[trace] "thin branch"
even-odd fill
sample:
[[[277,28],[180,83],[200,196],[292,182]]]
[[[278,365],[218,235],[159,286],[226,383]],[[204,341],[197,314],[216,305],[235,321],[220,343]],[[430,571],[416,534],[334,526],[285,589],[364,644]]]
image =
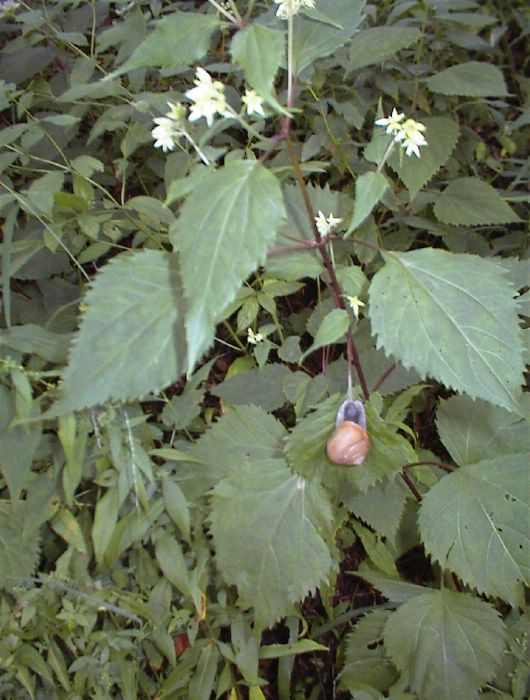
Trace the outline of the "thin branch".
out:
[[[377,382],[372,389],[372,393],[378,391],[381,386],[388,377],[396,368],[396,364],[393,364],[386,370]]]
[[[404,481],[416,499],[419,504],[423,500],[421,495],[414,484],[405,472],[401,472],[401,476]]]
[[[423,465],[432,466],[436,466],[443,470],[450,472],[455,471],[456,467],[447,463],[431,461],[418,461],[420,462],[411,463],[404,465],[404,469],[406,469],[417,466],[425,466]]]
[[[312,231],[324,264],[329,276],[329,282],[326,282],[330,289],[334,298],[336,306],[342,309],[346,309],[341,289],[337,279],[334,267],[327,249],[322,245],[323,239],[317,228],[313,210],[305,182],[296,153],[294,146],[290,138],[286,137],[286,142],[289,154],[296,178],[298,182]],[[349,368],[353,364],[356,370],[359,381],[364,398],[368,400],[370,393],[367,384],[360,362],[359,356],[350,330],[347,334],[347,358]]]

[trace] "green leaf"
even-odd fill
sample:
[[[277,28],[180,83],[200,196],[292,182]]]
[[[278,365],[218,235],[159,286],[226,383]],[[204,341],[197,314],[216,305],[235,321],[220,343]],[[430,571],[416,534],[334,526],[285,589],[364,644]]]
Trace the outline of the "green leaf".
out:
[[[156,23],[155,28],[137,47],[128,60],[104,79],[109,80],[132,70],[147,67],[170,68],[191,64],[200,60],[209,50],[212,33],[219,27],[219,20],[212,14],[207,15],[189,12],[181,12],[175,10]]]
[[[353,631],[348,637],[346,642],[345,661],[343,669],[340,675],[340,685],[352,692],[356,689],[357,684],[362,683],[373,687],[381,691],[387,691],[397,679],[397,671],[387,655],[381,642],[383,637],[383,627],[391,615],[389,611],[377,610],[366,615],[356,623]]]
[[[261,369],[254,369],[234,375],[211,390],[214,395],[218,396],[225,402],[235,405],[248,404],[252,403],[262,408],[266,411],[272,411],[281,407],[285,402],[285,396],[283,392],[282,385],[285,379],[293,373],[283,364],[270,364]]]
[[[118,494],[117,487],[113,486],[106,491],[102,497],[100,497],[96,505],[93,525],[91,534],[94,550],[95,559],[100,566],[103,562],[105,553],[113,535],[118,519],[118,513],[120,505],[120,498]]]
[[[378,533],[374,533],[357,521],[352,520],[351,526],[359,538],[370,561],[382,572],[390,576],[394,576],[398,579],[399,573],[395,565],[394,559],[391,552]]]
[[[297,16],[294,23],[293,38],[294,71],[297,75],[313,63],[317,59],[330,55],[346,43],[356,31],[363,18],[364,0],[319,0],[318,10],[330,20],[331,24],[325,24],[302,15]],[[340,29],[335,27],[332,23],[339,25]]]
[[[240,285],[251,272],[264,262],[267,249],[274,242],[278,228],[285,215],[281,191],[277,180],[260,162],[234,161],[204,178],[182,206],[179,218],[170,233],[171,242],[180,253],[184,290],[189,306],[186,316],[186,334],[188,345],[190,371],[213,339],[214,327],[224,309],[232,302]]]
[[[142,252],[121,254],[109,262],[96,277],[85,298],[86,310],[70,353],[69,363],[63,374],[63,397],[55,404],[47,415],[54,415],[91,406],[111,400],[125,401],[142,396],[174,382],[185,370],[185,354],[182,321],[181,301],[182,297],[175,256],[165,252],[146,250]]]
[[[236,614],[231,624],[231,640],[234,653],[234,662],[248,684],[253,685],[258,682],[258,650],[259,644],[248,620],[241,614]]]
[[[190,517],[189,508],[185,497],[180,487],[169,476],[162,479],[162,488],[164,504],[165,509],[173,521],[179,528],[184,538],[189,542],[190,534]]]
[[[412,584],[397,578],[388,576],[375,569],[365,561],[363,561],[356,572],[357,575],[367,581],[375,588],[382,593],[383,596],[393,603],[402,603],[416,598],[417,596],[424,595],[427,589],[425,587]]]
[[[25,123],[21,123],[17,124],[3,128],[0,132],[0,148],[13,142],[27,130],[30,124]]]
[[[456,226],[471,226],[514,223],[521,221],[508,204],[492,186],[474,177],[464,177],[453,180],[445,190],[437,198],[434,207],[434,214],[439,221]]]
[[[347,231],[347,234],[351,233],[357,229],[370,214],[373,209],[383,196],[388,188],[388,183],[384,175],[380,173],[369,171],[359,176],[356,181],[355,188],[354,210],[352,219]]]
[[[39,178],[35,179],[25,193],[28,201],[21,200],[22,208],[26,210],[33,216],[37,213],[44,215],[51,216],[52,211],[54,204],[54,194],[60,191],[63,185],[65,175],[61,172],[53,171],[55,172],[49,172]]]
[[[214,689],[215,679],[219,657],[219,652],[216,645],[213,641],[209,641],[201,650],[197,666],[189,684],[187,696],[188,700],[209,700]]]
[[[501,70],[490,63],[474,61],[469,61],[438,72],[427,81],[428,88],[433,92],[448,95],[459,95],[473,97],[500,97],[509,95]]]
[[[175,537],[166,532],[162,531],[156,535],[155,550],[156,558],[164,575],[172,585],[187,596],[191,594],[191,587],[189,575],[185,559],[180,546]]]
[[[80,175],[87,178],[91,177],[94,172],[104,172],[105,166],[101,161],[91,156],[86,155],[82,155],[73,159],[70,164],[72,169]]]
[[[80,117],[67,114],[57,114],[44,117],[40,119],[41,122],[48,123],[63,127],[68,127],[79,122],[80,121]]]
[[[253,25],[237,32],[232,39],[231,52],[233,60],[244,68],[247,83],[264,97],[271,95],[276,74],[284,58],[285,48],[285,37],[284,32],[257,24]]]
[[[304,653],[310,653],[318,651],[323,651],[328,652],[329,648],[310,639],[302,639],[292,644],[274,644],[263,646],[259,649],[259,659],[265,659],[282,658],[288,656],[296,655]]]
[[[141,214],[147,217],[151,222],[158,221],[164,224],[172,224],[175,219],[173,212],[164,204],[154,197],[139,196],[131,199],[126,202],[126,205]]]
[[[387,253],[383,255],[386,264],[375,275],[371,284],[369,313],[373,331],[377,336],[378,347],[402,361],[406,367],[413,367],[424,377],[429,374],[448,386],[513,410],[519,410],[520,388],[523,366],[521,341],[512,289],[503,278],[503,270],[491,262],[472,255],[456,254],[427,248],[405,253]]]
[[[418,41],[422,36],[422,32],[418,29],[413,27],[381,26],[362,30],[353,36],[350,44],[348,72],[370,65],[381,62],[394,55],[399,51],[410,46]]]
[[[33,353],[42,358],[51,362],[60,363],[66,361],[67,348],[71,338],[70,334],[63,334],[55,333],[35,324],[28,323],[20,326],[12,326],[8,329],[0,330],[0,346],[4,345],[14,350],[24,353]]]
[[[25,425],[19,424],[14,426],[10,425],[16,417],[16,396],[14,392],[10,392],[7,387],[0,385],[0,471],[8,487],[12,499],[17,498],[29,475],[32,467],[32,462],[41,438],[41,425],[36,423]]]
[[[279,618],[292,612],[293,605],[327,579],[333,563],[328,547],[320,533],[328,531],[333,518],[329,502],[323,489],[292,474],[282,459],[241,464],[235,472],[217,485],[212,500],[211,520],[218,567],[227,583],[237,585],[241,607],[254,607],[257,628],[263,628],[271,625]]]
[[[39,538],[36,531],[32,528],[27,534],[23,534],[27,523],[32,514],[21,501],[11,503],[4,500],[0,502],[0,588],[10,589],[14,586],[18,586],[24,583],[24,580],[32,575],[37,565],[39,549]]]
[[[315,335],[313,344],[304,352],[300,358],[299,362],[301,362],[311,353],[324,346],[332,344],[340,340],[344,335],[348,329],[350,322],[350,314],[344,309],[334,309],[325,315]]]
[[[529,447],[529,429],[528,422],[504,409],[479,400],[474,401],[466,396],[454,396],[440,402],[437,411],[436,424],[441,441],[455,462],[460,466],[510,454],[524,452]]]
[[[393,543],[398,530],[407,494],[402,479],[388,479],[377,483],[363,493],[354,488],[351,484],[347,483],[341,495],[344,504],[349,511],[387,538],[388,542]]]
[[[409,191],[412,200],[424,186],[449,159],[458,140],[460,131],[457,122],[444,116],[440,117],[423,118],[422,121],[426,127],[425,136],[429,146],[421,149],[421,158],[405,157],[401,148],[394,151],[388,161],[390,165],[398,175]]]
[[[469,700],[477,699],[479,688],[492,678],[495,669],[499,664],[504,646],[505,636],[504,626],[498,614],[492,606],[469,595],[445,590],[429,592],[406,603],[393,613],[384,628],[385,645],[390,655],[399,669],[407,675],[411,689],[417,693],[419,700],[454,700],[458,698]]]
[[[527,526],[530,521],[530,506],[528,502],[528,473],[529,453],[521,453],[465,466],[443,478],[429,490],[421,505],[419,521],[421,535],[427,551],[440,565],[453,571],[468,585],[489,596],[499,596],[514,606],[523,604],[522,584],[530,582],[530,534]]]
[[[235,408],[216,422],[195,444],[189,453],[194,463],[180,465],[177,476],[186,495],[202,495],[226,476],[245,459],[258,460],[274,459],[283,456],[283,440],[287,432],[282,424],[263,410],[252,405]]]

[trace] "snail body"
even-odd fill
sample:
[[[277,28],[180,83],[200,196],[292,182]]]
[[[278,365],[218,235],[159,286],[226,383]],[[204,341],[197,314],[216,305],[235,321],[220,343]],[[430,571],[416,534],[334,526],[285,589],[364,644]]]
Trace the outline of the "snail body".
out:
[[[346,400],[341,406],[337,414],[336,428],[328,440],[326,448],[329,459],[336,464],[354,466],[362,464],[371,447],[366,427],[366,419],[363,405],[360,401]]]

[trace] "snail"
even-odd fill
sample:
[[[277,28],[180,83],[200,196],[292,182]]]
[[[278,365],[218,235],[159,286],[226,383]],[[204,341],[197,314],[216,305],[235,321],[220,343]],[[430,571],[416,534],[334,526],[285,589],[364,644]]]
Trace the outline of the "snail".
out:
[[[352,466],[362,464],[370,448],[370,443],[366,427],[366,420],[364,407],[361,401],[347,399],[340,407],[337,413],[336,428],[328,440],[326,448],[329,459],[336,464]]]

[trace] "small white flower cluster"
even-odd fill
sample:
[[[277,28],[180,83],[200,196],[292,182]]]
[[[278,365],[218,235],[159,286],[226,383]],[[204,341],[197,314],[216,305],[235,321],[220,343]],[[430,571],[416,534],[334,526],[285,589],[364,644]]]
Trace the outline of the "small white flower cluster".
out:
[[[3,0],[0,3],[0,16],[12,12],[20,6],[20,2],[16,0]]]
[[[223,82],[213,80],[212,76],[202,67],[197,67],[194,83],[195,87],[189,90],[184,95],[193,102],[188,119],[191,123],[203,117],[206,119],[208,126],[212,126],[214,118],[217,114],[221,116],[238,116],[226,101]],[[183,121],[186,113],[186,107],[179,103],[175,104],[168,102],[170,110],[164,117],[154,119],[156,126],[151,132],[155,142],[155,148],[161,147],[166,152],[174,149],[177,141],[182,136],[187,134]],[[256,114],[262,117],[266,117],[263,107],[263,99],[253,90],[246,89],[245,94],[242,100],[248,115]]]
[[[427,142],[422,133],[426,130],[425,125],[410,118],[403,121],[405,117],[405,113],[400,113],[394,108],[390,117],[386,118],[382,118],[375,121],[375,125],[386,127],[385,133],[393,135],[395,142],[399,143],[405,150],[406,156],[416,155],[419,159],[420,155],[419,147],[427,145]]]
[[[223,116],[227,115],[228,108],[224,92],[224,85],[219,81],[214,81],[211,75],[201,67],[196,68],[195,87],[187,91],[185,94],[193,103],[189,117],[189,121],[195,121],[204,116],[209,126],[213,124],[213,119],[216,114]]]
[[[297,14],[302,6],[313,8],[315,7],[315,0],[274,0],[275,3],[279,5],[276,15],[282,19],[287,19]]]
[[[318,231],[323,238],[328,235],[341,223],[343,219],[335,217],[330,213],[327,218],[321,210],[319,210],[318,215],[315,219],[316,226]]]
[[[247,330],[247,341],[249,344],[256,345],[264,340],[264,336],[261,332],[255,333],[250,326]]]
[[[364,302],[361,301],[357,295],[353,296],[349,295],[344,295],[344,296],[354,315],[357,320],[359,319],[360,308],[366,306]]]
[[[157,126],[151,131],[152,137],[155,139],[154,148],[161,148],[165,153],[174,149],[179,138],[184,135],[185,129],[183,122],[186,112],[186,108],[179,103],[175,104],[168,101],[169,110],[164,117],[156,118],[153,120]]]

